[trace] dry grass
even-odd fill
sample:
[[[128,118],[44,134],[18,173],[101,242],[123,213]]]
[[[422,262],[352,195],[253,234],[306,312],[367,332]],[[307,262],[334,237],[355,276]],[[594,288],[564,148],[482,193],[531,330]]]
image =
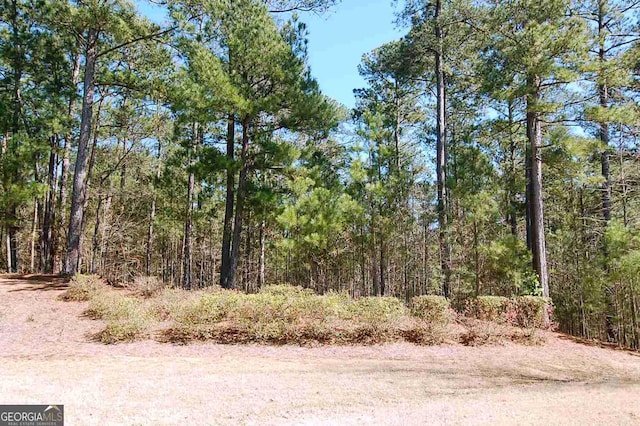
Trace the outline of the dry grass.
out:
[[[136,277],[133,282],[126,285],[126,288],[139,295],[145,298],[149,298],[155,296],[168,286],[163,281],[158,278],[154,276],[142,276],[140,277]]]
[[[396,298],[363,298],[355,300],[343,293],[331,292],[322,296],[298,287],[284,286],[271,286],[256,294],[248,295],[235,292],[222,291],[204,295],[187,303],[170,304],[170,317],[175,323],[163,332],[164,338],[169,341],[183,343],[192,340],[210,340],[221,343],[236,343],[295,344],[305,345],[322,344],[372,344],[403,340],[421,344],[432,344],[444,340],[444,324],[436,324],[411,316],[407,307]]]
[[[89,306],[84,312],[85,316],[93,319],[106,321],[105,328],[92,337],[96,340],[106,344],[138,340],[146,337],[152,323],[153,315],[148,305],[134,295],[127,295],[121,290],[117,290],[109,286],[97,276],[85,275],[76,275],[72,280],[68,288],[59,298],[65,301],[89,301]]]
[[[89,301],[98,290],[104,287],[104,283],[98,276],[92,275],[85,275],[77,274],[70,282],[67,290],[59,296],[60,300],[67,301]]]
[[[410,309],[398,299],[390,297],[373,297],[353,299],[346,293],[330,292],[321,296],[308,289],[285,285],[268,286],[257,294],[247,294],[215,288],[196,291],[166,288],[155,279],[147,277],[140,278],[125,289],[114,289],[95,277],[77,276],[61,299],[69,301],[89,301],[84,314],[92,319],[105,321],[105,327],[93,337],[98,341],[108,344],[150,338],[156,330],[161,341],[180,343],[195,341],[211,341],[224,344],[253,343],[277,345],[294,344],[305,346],[323,344],[335,345],[362,344],[366,345],[402,341],[423,345],[432,345],[447,341],[457,341],[466,345],[499,344],[506,341],[533,344],[539,340],[539,334],[532,330],[467,318],[461,318],[450,308],[447,300],[441,297],[425,296],[414,298]]]
[[[445,297],[439,296],[432,296],[428,295],[415,297],[411,301],[411,314],[416,317],[426,320],[430,322],[447,323],[451,322],[457,314],[451,309],[449,301]]]
[[[551,300],[546,298],[533,296],[524,296],[508,298],[495,296],[483,296],[467,301],[465,312],[466,316],[486,321],[490,321],[519,327],[545,329],[552,330],[556,326],[553,322],[553,305]]]
[[[88,317],[107,321],[106,327],[96,335],[95,339],[106,344],[138,340],[146,337],[148,334],[153,322],[153,314],[150,305],[133,296],[127,296],[118,291],[103,290],[95,293],[90,301],[89,306],[84,313]]]
[[[528,345],[538,345],[544,343],[545,339],[541,332],[534,328],[520,328],[489,321],[478,320],[471,318],[461,318],[459,320],[465,331],[459,335],[459,342],[467,346],[497,345],[511,342]]]

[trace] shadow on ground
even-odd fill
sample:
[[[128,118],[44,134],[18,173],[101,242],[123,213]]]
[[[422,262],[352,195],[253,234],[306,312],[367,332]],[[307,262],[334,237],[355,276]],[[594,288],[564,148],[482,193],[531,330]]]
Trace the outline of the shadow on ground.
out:
[[[7,286],[17,286],[17,288],[13,288],[7,291],[9,292],[42,291],[59,291],[66,290],[68,287],[69,278],[61,275],[43,274],[32,274],[28,275],[12,274],[0,275],[0,285]]]
[[[562,333],[558,333],[558,338],[562,340],[570,341],[576,343],[587,346],[618,351],[626,352],[632,355],[640,357],[640,350],[622,347],[617,344],[599,341],[600,340],[582,338]]]

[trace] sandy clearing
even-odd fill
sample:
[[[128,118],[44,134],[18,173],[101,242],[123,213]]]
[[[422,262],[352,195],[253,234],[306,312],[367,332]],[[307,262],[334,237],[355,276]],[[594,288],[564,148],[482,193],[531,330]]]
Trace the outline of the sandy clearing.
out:
[[[640,356],[634,353],[578,344],[558,334],[548,334],[546,345],[535,347],[512,345],[475,348],[455,345],[428,347],[400,344],[366,347],[275,347],[202,344],[176,346],[149,341],[107,346],[91,342],[87,336],[101,328],[99,323],[80,316],[86,304],[57,302],[56,298],[65,284],[46,277],[29,280],[0,276],[0,403],[64,403],[68,425],[123,424],[129,425],[218,424],[484,424],[640,424]]]

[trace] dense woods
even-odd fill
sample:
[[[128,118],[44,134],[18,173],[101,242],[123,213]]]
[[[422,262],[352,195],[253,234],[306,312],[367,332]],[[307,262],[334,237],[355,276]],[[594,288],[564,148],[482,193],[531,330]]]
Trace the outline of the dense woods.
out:
[[[352,111],[323,95],[308,65],[306,13],[325,13],[339,2],[328,0],[167,0],[158,2],[166,16],[163,26],[151,22],[128,0],[3,0],[0,10],[0,219],[2,242],[1,268],[9,272],[98,273],[113,282],[127,282],[145,274],[191,290],[213,285],[254,292],[266,283],[293,283],[318,291],[345,290],[356,296],[387,295],[409,300],[416,295],[446,295],[455,307],[478,295],[540,295],[553,297],[556,319],[563,332],[640,347],[640,132],[640,2],[620,0],[398,0],[395,19],[407,35],[364,55],[359,69],[367,87],[355,88],[356,106]]]

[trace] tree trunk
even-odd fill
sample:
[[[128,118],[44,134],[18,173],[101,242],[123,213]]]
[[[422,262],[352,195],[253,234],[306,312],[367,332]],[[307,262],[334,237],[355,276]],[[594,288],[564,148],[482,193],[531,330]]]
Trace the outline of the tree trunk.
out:
[[[30,244],[30,268],[29,272],[34,273],[35,271],[35,262],[36,246],[36,242],[38,234],[38,226],[39,222],[38,215],[38,203],[36,199],[34,199],[34,204],[32,226]]]
[[[66,232],[63,232],[67,223],[66,211],[68,178],[70,164],[71,136],[68,132],[63,139],[64,143],[62,147],[62,161],[60,174],[59,187],[58,210],[54,242],[52,251],[51,260],[54,270],[56,267],[61,271],[65,270],[62,260],[58,266],[57,258],[59,254],[62,253],[66,238]],[[75,59],[72,74],[72,79],[73,87],[76,88],[79,82],[80,78],[81,55],[79,53]],[[75,113],[76,105],[76,98],[75,93],[69,99],[68,117],[71,121]]]
[[[92,251],[90,267],[89,273],[95,274],[97,270],[97,262],[99,251],[99,235],[101,224],[101,216],[100,214],[103,201],[103,197],[100,197],[96,209],[96,218],[92,240]]]
[[[401,123],[400,110],[400,100],[398,92],[399,86],[397,79],[394,81],[395,97],[395,105],[394,128],[394,140],[395,150],[394,154],[395,158],[395,167],[397,172],[399,172],[401,164],[400,157],[400,127]]]
[[[380,280],[380,296],[385,296],[386,292],[386,265],[385,246],[384,242],[381,238],[380,246],[379,259],[380,262],[379,266]]]
[[[11,135],[9,140],[5,139],[4,143],[9,143],[8,147],[3,146],[4,154],[17,151],[18,147],[17,136],[20,130],[20,121],[22,113],[22,104],[21,85],[23,73],[24,51],[22,48],[18,19],[19,15],[17,0],[11,1],[11,10],[12,22],[11,20],[13,57],[11,59],[13,62],[13,82],[11,107]],[[5,217],[7,225],[8,239],[9,244],[8,249],[8,254],[9,272],[17,272],[18,268],[17,221],[17,207],[16,200],[9,197],[6,208],[6,213]],[[8,183],[19,184],[15,171],[6,171],[11,174]],[[7,1],[4,6],[8,6]]]
[[[223,232],[222,253],[220,279],[220,285],[224,288],[229,288],[228,281],[230,265],[231,251],[231,246],[233,227],[234,199],[234,194],[235,174],[233,165],[234,155],[235,131],[235,121],[234,114],[229,114],[228,118],[226,151],[227,161],[227,172],[226,195],[225,211]]]
[[[147,236],[146,248],[145,265],[145,274],[149,277],[151,274],[151,270],[152,246],[154,234],[154,226],[156,210],[156,197],[154,193],[150,209],[148,229]]]
[[[147,237],[146,247],[145,270],[146,275],[149,276],[151,275],[151,257],[153,240],[154,230],[154,226],[156,210],[157,196],[155,192],[155,183],[154,186],[154,191],[150,210]],[[158,163],[156,173],[156,182],[160,180],[161,174],[161,150],[162,148],[160,139],[158,139],[157,154],[157,159]]]
[[[508,195],[509,193],[509,202],[510,216],[509,220],[511,229],[511,233],[514,237],[518,238],[517,221],[517,211],[518,209],[516,195],[516,146],[513,134],[513,104],[510,100],[508,107],[509,131],[509,145],[510,165],[509,188]]]
[[[11,241],[10,237],[9,228],[8,227],[6,228],[5,237],[6,256],[7,266],[7,272],[10,273],[14,272],[11,251]]]
[[[57,136],[51,137],[51,151],[49,155],[49,162],[47,178],[48,190],[46,197],[42,231],[41,234],[41,252],[40,269],[47,274],[53,272],[53,260],[52,256],[54,244],[55,235],[53,231],[55,220],[55,211],[56,207],[55,202],[56,195],[55,187],[56,181],[57,157],[56,153],[57,141]]]
[[[259,239],[260,248],[259,259],[259,273],[258,288],[262,288],[265,284],[265,241],[266,237],[265,226],[265,219],[262,219],[260,224]]]
[[[475,295],[476,297],[480,296],[480,276],[479,253],[479,249],[478,226],[477,221],[474,217],[473,222],[473,249],[474,253],[475,291]]]
[[[610,167],[610,146],[609,125],[605,118],[602,122],[598,123],[599,129],[598,136],[602,144],[601,161],[601,172],[603,180],[602,187],[602,213],[605,230],[611,220],[611,190]],[[606,38],[607,30],[605,26],[606,12],[608,4],[608,0],[598,0],[598,26],[599,46],[598,57],[600,68],[600,72],[598,75],[598,85],[599,103],[601,108],[605,109],[609,109],[609,88],[604,69],[607,61],[606,54]],[[606,288],[604,293],[606,306],[605,321],[605,328],[608,340],[615,341],[615,332],[613,324],[613,316],[614,308],[610,289]],[[609,273],[609,257],[606,239],[603,238],[602,245],[602,252],[604,259],[603,265],[605,273]]]
[[[450,277],[451,273],[450,260],[450,249],[447,235],[448,231],[446,173],[447,156],[446,151],[446,95],[444,71],[444,57],[443,50],[444,38],[442,29],[439,21],[442,10],[441,0],[437,0],[435,14],[435,34],[438,47],[435,55],[435,59],[437,95],[437,140],[436,144],[437,158],[436,172],[437,176],[437,203],[439,231],[439,237],[441,266],[443,277],[442,286],[442,290],[445,297],[450,297]]]
[[[249,131],[249,122],[245,118],[242,123],[242,133],[241,169],[240,171],[236,201],[234,222],[232,247],[229,273],[225,288],[235,288],[240,246],[241,242],[242,226],[242,221],[244,206],[246,195],[246,188],[248,172]]]
[[[195,183],[195,175],[193,169],[193,151],[197,145],[199,137],[199,130],[198,123],[193,123],[193,131],[192,140],[188,148],[188,156],[189,170],[187,188],[187,202],[184,237],[183,254],[183,277],[182,282],[183,288],[190,290],[192,287],[191,269],[192,265],[192,235],[193,225],[192,221],[193,209],[193,198]]]
[[[87,37],[86,58],[82,112],[76,164],[74,175],[71,212],[67,241],[67,249],[64,272],[71,275],[78,273],[81,231],[84,214],[83,205],[86,193],[86,184],[89,148],[89,143],[93,113],[94,79],[97,54],[96,47],[98,36],[98,30],[90,29]]]
[[[9,273],[13,272],[12,258],[11,253],[11,247],[9,227],[8,216],[9,214],[8,209],[4,211],[5,227],[5,242],[6,256],[7,272]],[[2,141],[2,145],[0,148],[0,153],[2,157],[6,156],[8,139],[7,135],[3,135]],[[3,180],[3,188],[6,192],[6,186]],[[0,161],[0,167],[4,164]],[[4,169],[3,171],[3,178],[4,176]]]
[[[9,207],[7,215],[7,224],[8,252],[8,256],[10,267],[8,268],[10,272],[18,272],[19,264],[18,251],[17,234],[18,230],[17,223],[17,209],[15,205]]]
[[[599,54],[600,72],[598,76],[598,87],[600,107],[606,110],[609,106],[609,89],[604,69],[607,61],[606,54],[606,35],[608,31],[605,27],[606,12],[608,0],[599,0],[598,5],[598,29],[599,41]],[[603,121],[599,123],[599,138],[602,143],[603,149],[601,156],[601,165],[603,181],[602,188],[602,211],[605,227],[611,219],[611,188],[609,158],[609,127],[607,121]],[[606,246],[605,248],[605,257],[606,255]]]
[[[544,297],[549,297],[549,291],[548,276],[546,254],[546,244],[544,226],[544,215],[542,173],[542,126],[540,114],[537,110],[538,107],[539,95],[538,89],[540,82],[539,78],[535,77],[528,79],[529,87],[535,92],[527,96],[527,132],[529,141],[531,156],[531,172],[530,176],[531,190],[531,228],[533,263],[534,269],[538,275],[539,281]]]
[[[91,179],[95,162],[95,158],[98,140],[100,126],[102,106],[104,98],[101,98],[98,104],[98,108],[95,117],[95,125],[93,128],[93,138],[87,170],[87,175],[85,183],[85,191],[82,210],[86,213],[88,209],[91,185]],[[82,257],[83,245],[82,247],[83,242],[81,238],[80,243],[78,265],[78,269],[81,269],[83,259]],[[87,215],[84,213],[81,225],[81,235],[84,235],[86,228]],[[122,143],[125,145],[126,141]]]

